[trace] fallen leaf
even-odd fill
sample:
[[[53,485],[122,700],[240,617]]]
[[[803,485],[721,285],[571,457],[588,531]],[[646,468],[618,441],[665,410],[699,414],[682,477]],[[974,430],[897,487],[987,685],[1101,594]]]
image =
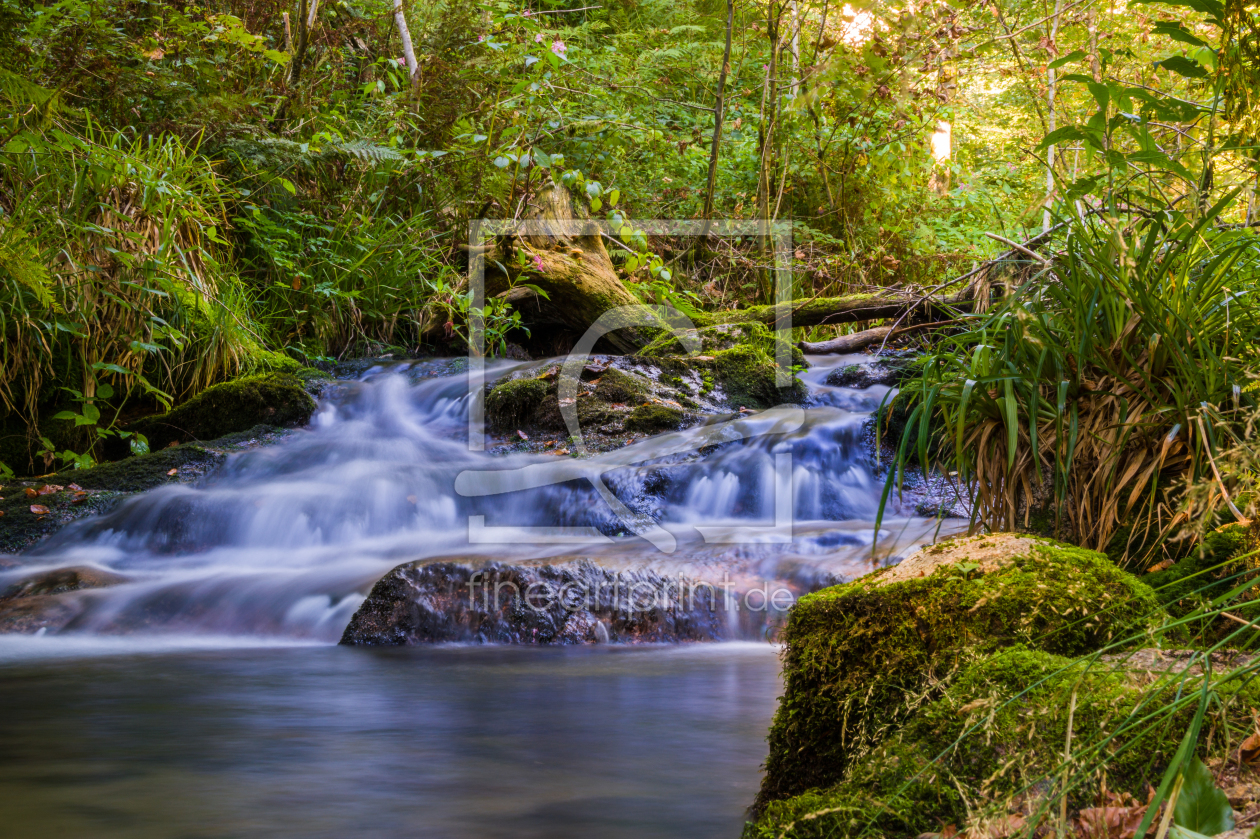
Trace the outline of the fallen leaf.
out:
[[[57,493],[65,488],[61,486],[47,484],[38,489],[38,495],[42,496]]]
[[[565,455],[569,454],[569,449],[558,449],[554,451],[554,454],[559,455]]]
[[[151,60],[161,60],[165,54],[161,48],[156,48],[152,50],[142,52],[142,55]]]
[[[24,489],[24,493],[26,497],[33,498],[39,495],[38,491],[32,488],[28,487]]]
[[[1239,759],[1244,763],[1254,763],[1260,760],[1260,732],[1254,732],[1241,743],[1239,754]]]
[[[519,438],[524,441],[528,441],[529,437],[522,431],[519,428],[516,432]]]
[[[32,514],[39,515],[46,515],[50,512],[49,508],[43,505],[34,504],[29,507]]]
[[[79,490],[72,495],[70,499],[71,503],[76,504],[82,503],[89,498],[89,494],[85,491]]]
[[[71,483],[66,488],[72,491],[77,492],[83,491],[83,488],[77,484]]]
[[[552,440],[554,441],[548,441],[544,444],[546,448],[551,448],[555,446],[556,445],[556,441]]]
[[[1145,805],[1130,807],[1118,807],[1114,806],[1087,808],[1080,811],[1076,818],[1076,832],[1078,836],[1090,839],[1135,839],[1136,833],[1145,815],[1147,809]]]
[[[167,472],[168,477],[169,476],[173,476],[177,475],[178,470],[176,469],[178,468],[173,468]]]
[[[1165,570],[1174,564],[1172,560],[1164,560],[1147,568],[1147,573],[1156,573]]]
[[[5,511],[1,510],[0,511],[0,517],[4,516],[5,515]]]

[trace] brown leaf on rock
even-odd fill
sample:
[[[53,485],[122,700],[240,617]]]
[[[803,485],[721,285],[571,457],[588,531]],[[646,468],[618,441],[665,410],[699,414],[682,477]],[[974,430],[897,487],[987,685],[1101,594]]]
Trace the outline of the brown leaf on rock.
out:
[[[36,515],[46,515],[50,513],[49,508],[43,505],[36,504],[30,506],[30,512]]]
[[[1165,570],[1174,564],[1172,560],[1167,560],[1167,559],[1153,565],[1146,569],[1148,573],[1156,573]]]
[[[86,491],[81,490],[74,492],[70,499],[71,503],[75,504],[79,504],[85,501],[89,498],[89,494]]]
[[[173,468],[167,472],[168,477],[169,476],[173,476],[177,475],[178,470],[176,469],[178,468]]]
[[[46,484],[38,489],[38,495],[42,496],[52,494],[61,491],[65,488],[62,486]]]
[[[24,488],[24,493],[26,497],[31,498],[38,497],[38,491],[30,487]]]
[[[519,438],[523,441],[528,441],[529,439],[528,435],[527,435],[521,430],[519,428],[516,432]]]
[[[66,488],[72,491],[77,492],[83,491],[82,487],[74,483],[70,483]]]

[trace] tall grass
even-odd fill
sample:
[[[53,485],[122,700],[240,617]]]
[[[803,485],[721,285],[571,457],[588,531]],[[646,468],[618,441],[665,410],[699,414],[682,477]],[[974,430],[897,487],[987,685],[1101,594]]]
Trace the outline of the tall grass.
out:
[[[0,398],[7,409],[33,417],[59,386],[71,386],[91,398],[99,380],[110,379],[125,392],[139,389],[174,399],[255,364],[262,349],[259,333],[239,292],[239,280],[225,268],[226,205],[221,181],[199,151],[170,136],[136,139],[118,132],[95,132],[90,127],[81,138],[54,129],[17,151],[7,150],[0,165],[0,222],[7,247],[0,251],[0,325],[5,339],[0,355]]]
[[[1122,526],[1126,552],[1148,551],[1175,523],[1176,487],[1210,473],[1214,425],[1255,400],[1247,386],[1260,335],[1257,310],[1260,276],[1260,241],[1252,231],[1218,227],[1216,220],[1233,196],[1228,196],[1198,220],[1169,211],[1128,223],[1104,215],[1072,220],[1061,251],[1041,265],[1036,274],[1005,301],[981,315],[965,316],[963,331],[942,341],[926,359],[920,376],[902,390],[911,414],[899,442],[898,467],[889,477],[894,481],[913,457],[956,474],[972,501],[973,525],[1005,530],[1030,525],[1034,516],[1052,517],[1056,531],[1078,543],[1106,550]]]

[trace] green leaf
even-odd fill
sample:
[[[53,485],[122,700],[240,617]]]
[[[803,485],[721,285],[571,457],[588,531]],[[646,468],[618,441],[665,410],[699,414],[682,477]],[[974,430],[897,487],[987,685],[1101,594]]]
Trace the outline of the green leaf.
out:
[[[511,162],[509,159],[503,156],[499,156],[494,159],[493,163],[497,168],[505,169]]]
[[[1082,50],[1076,50],[1068,54],[1064,55],[1048,64],[1048,69],[1055,69],[1072,62],[1081,60],[1087,57],[1087,53]]]
[[[1231,806],[1225,793],[1216,787],[1214,779],[1209,769],[1196,757],[1188,762],[1183,771],[1183,784],[1174,809],[1174,819],[1177,826],[1208,836],[1213,836],[1233,829],[1234,825]]]
[[[74,420],[79,416],[75,413],[67,410],[63,410],[52,416],[52,419],[59,420]]]
[[[1064,126],[1053,131],[1046,135],[1042,142],[1037,146],[1037,151],[1043,151],[1050,145],[1062,143],[1068,141],[1084,140],[1088,137],[1081,129],[1075,126]]]
[[[1154,62],[1154,66],[1162,68],[1188,78],[1205,78],[1208,74],[1207,70],[1197,62],[1183,56],[1174,55],[1159,61]]]
[[[1008,437],[1007,441],[1008,447],[1008,471],[1013,470],[1013,468],[1017,453],[1019,427],[1018,422],[1017,405],[1012,380],[1008,377],[1004,382],[1004,418]]]
[[[1208,46],[1205,42],[1193,35],[1179,22],[1158,22],[1154,26],[1152,31],[1156,34],[1161,34],[1183,43],[1194,46]]]
[[[100,419],[100,410],[94,405],[86,402],[82,407],[82,416],[90,423],[94,424]]]
[[[289,180],[282,177],[278,177],[278,180],[283,188],[291,195],[296,195],[296,189],[294,184]]]
[[[618,189],[614,189],[609,192],[608,197],[609,205],[612,207],[616,207],[620,198],[620,193]]]
[[[96,396],[103,399],[111,399],[114,395],[114,389],[109,383],[102,383],[98,385],[96,392]]]
[[[129,443],[130,449],[132,453],[137,455],[149,453],[150,447],[147,439],[144,435],[137,432]]]

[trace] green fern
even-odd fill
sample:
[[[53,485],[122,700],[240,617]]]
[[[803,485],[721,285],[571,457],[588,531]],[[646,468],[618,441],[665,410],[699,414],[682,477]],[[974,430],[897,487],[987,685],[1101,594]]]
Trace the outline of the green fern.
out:
[[[0,225],[0,274],[6,274],[33,294],[42,305],[52,307],[55,303],[48,267],[41,261],[33,240],[24,229]]]

